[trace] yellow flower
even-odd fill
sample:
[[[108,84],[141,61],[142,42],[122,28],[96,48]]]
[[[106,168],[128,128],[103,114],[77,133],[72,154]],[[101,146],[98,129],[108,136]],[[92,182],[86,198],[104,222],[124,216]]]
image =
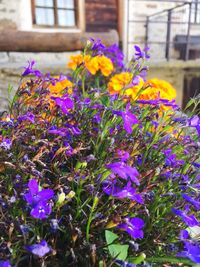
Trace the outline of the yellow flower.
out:
[[[99,69],[100,69],[103,75],[107,77],[108,76],[111,74],[114,69],[112,61],[108,58],[102,55],[103,56],[98,56]]]
[[[85,61],[85,66],[88,71],[93,75],[95,75],[98,70],[99,70],[99,66],[98,57],[94,57],[89,60]]]
[[[134,100],[137,98],[135,97],[139,98],[140,97],[140,93],[138,97],[137,95],[138,93],[144,86],[144,81],[140,76],[139,78],[139,82],[138,84],[133,86],[129,88],[125,91],[125,95],[132,96],[130,97]]]
[[[102,56],[99,55],[94,57],[89,60],[85,61],[85,66],[89,72],[93,75],[95,75],[99,69],[104,76],[109,76],[112,72],[114,69],[112,61],[108,58],[102,55]]]
[[[121,93],[119,94],[124,94],[128,96],[130,96],[134,99],[136,96],[139,90],[143,87],[144,83],[143,79],[140,76],[139,79],[139,83],[138,85],[130,86],[133,76],[134,75],[128,72],[122,72],[122,73],[114,75],[110,80],[108,84],[108,89],[110,93],[110,94]]]
[[[108,89],[110,93],[111,94],[120,93],[120,91],[121,91],[129,84],[130,84],[132,78],[132,74],[128,72],[123,72],[119,74],[115,74],[110,80],[108,84]]]
[[[83,60],[83,55],[81,54],[76,54],[78,55],[74,55],[70,56],[70,62],[67,64],[68,68],[69,68],[73,70],[75,70],[78,66],[82,64]]]
[[[71,94],[72,92],[72,86],[73,86],[72,82],[67,79],[66,79],[59,81],[55,83],[55,85],[50,84],[48,88],[49,88],[51,96],[61,96],[64,92],[64,91],[67,87],[68,91],[68,93]],[[59,76],[55,77],[55,78],[59,78],[57,77]]]
[[[89,72],[93,75],[95,75],[99,69],[104,76],[109,76],[114,69],[112,61],[110,59],[103,55],[102,56],[100,55],[93,57],[89,56],[91,55],[85,55],[79,54],[70,57],[70,61],[67,66],[71,69],[75,70],[78,67],[82,64],[84,65]]]
[[[154,78],[155,79],[148,80],[145,85],[145,86],[149,86],[149,91],[154,92],[154,95],[159,93],[160,91],[160,98],[171,100],[175,99],[176,97],[176,91],[171,84],[164,80],[162,80]]]

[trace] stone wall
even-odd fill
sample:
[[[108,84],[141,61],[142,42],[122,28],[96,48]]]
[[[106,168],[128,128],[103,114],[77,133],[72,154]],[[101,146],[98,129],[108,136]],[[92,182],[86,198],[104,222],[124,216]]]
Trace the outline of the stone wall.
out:
[[[30,30],[32,27],[31,3],[31,1],[23,0],[0,0],[0,29],[12,28],[16,28],[20,30]]]
[[[34,59],[36,62],[35,68],[39,69],[44,73],[51,73],[52,75],[67,74],[67,69],[66,65],[69,60],[69,58],[72,54],[79,53],[79,51],[75,52],[61,53],[48,53],[48,57],[46,53],[1,53],[0,58],[0,111],[7,109],[8,97],[8,87],[10,84],[13,88],[13,95],[18,87],[20,82],[21,74],[23,71],[25,66],[29,63],[27,62]]]

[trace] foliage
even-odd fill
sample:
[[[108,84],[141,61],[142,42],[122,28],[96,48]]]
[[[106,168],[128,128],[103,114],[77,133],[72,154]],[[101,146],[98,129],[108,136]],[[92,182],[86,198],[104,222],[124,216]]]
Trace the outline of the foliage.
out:
[[[52,77],[33,68],[35,62],[30,62],[28,67],[23,71],[21,83],[7,113],[2,114],[0,124],[0,257],[0,266],[152,266],[157,266],[157,262],[170,264],[183,263],[192,266],[200,261],[200,245],[197,238],[191,232],[193,228],[199,226],[200,191],[200,165],[199,152],[200,120],[197,115],[185,115],[175,103],[175,90],[168,82],[157,80],[145,81],[146,68],[145,60],[149,58],[147,49],[142,52],[139,47],[135,47],[135,57],[125,66],[123,60],[123,55],[117,46],[106,47],[99,41],[90,40],[81,54],[73,56],[68,66],[74,70],[67,76]]]

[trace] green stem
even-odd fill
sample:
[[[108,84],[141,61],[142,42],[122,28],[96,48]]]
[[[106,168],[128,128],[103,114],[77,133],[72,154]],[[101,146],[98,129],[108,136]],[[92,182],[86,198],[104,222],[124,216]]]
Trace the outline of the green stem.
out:
[[[89,241],[89,238],[90,226],[93,219],[93,213],[98,203],[98,197],[96,196],[95,195],[92,207],[90,213],[87,224],[86,229],[86,240]]]
[[[177,263],[181,263],[188,264],[190,266],[194,266],[194,263],[187,259],[179,258],[181,259],[170,257],[164,257],[160,258],[152,257],[150,257],[148,258],[145,259],[146,262],[159,263],[157,262],[162,263],[172,263],[176,264]]]

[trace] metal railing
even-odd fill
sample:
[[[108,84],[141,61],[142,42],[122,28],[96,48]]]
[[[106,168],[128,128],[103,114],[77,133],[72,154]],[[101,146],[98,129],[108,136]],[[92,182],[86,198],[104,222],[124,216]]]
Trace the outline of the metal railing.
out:
[[[191,22],[192,8],[193,2],[186,2],[182,4],[170,9],[161,11],[147,17],[146,22],[146,31],[145,44],[151,46],[155,45],[164,47],[165,53],[164,57],[168,60],[176,56],[171,54],[175,53],[174,48],[181,50],[183,50],[178,52],[181,53],[181,59],[188,60],[189,56],[190,35]],[[163,33],[157,39],[157,35],[159,31]]]
[[[150,48],[152,60],[158,60],[158,61],[174,59],[180,59],[184,60],[193,59],[200,56],[200,0],[132,0],[128,0],[127,23],[127,42],[126,44],[127,58],[132,57],[132,45],[137,44],[141,46],[148,45]],[[144,12],[137,12],[136,17],[133,14],[132,8],[134,1],[137,6],[142,4],[146,9],[145,2],[152,7],[154,5],[161,9],[162,5],[161,3],[168,3],[173,8],[165,9],[156,13],[144,16]],[[166,7],[168,4],[162,4]],[[198,25],[193,28],[194,24]]]

